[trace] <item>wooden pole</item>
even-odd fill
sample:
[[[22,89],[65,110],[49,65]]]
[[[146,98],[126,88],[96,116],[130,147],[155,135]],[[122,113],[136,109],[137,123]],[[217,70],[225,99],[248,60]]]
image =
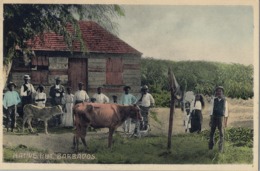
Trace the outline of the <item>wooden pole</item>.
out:
[[[171,140],[173,124],[174,112],[174,102],[176,97],[175,97],[177,92],[178,86],[178,84],[174,75],[171,69],[172,68],[168,68],[169,83],[171,92],[171,98],[170,111],[169,122],[168,137],[168,141],[167,148],[170,149],[171,149]]]
[[[170,111],[169,122],[168,137],[168,141],[167,148],[170,149],[171,149],[171,141],[172,131],[173,125],[174,109],[174,100],[173,91],[171,88],[171,98]]]

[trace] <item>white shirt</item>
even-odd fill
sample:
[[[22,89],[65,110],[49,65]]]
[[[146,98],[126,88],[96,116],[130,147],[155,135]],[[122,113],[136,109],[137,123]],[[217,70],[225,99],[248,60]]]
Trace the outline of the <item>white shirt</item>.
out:
[[[191,111],[194,110],[202,110],[202,105],[200,101],[199,100],[195,102],[195,107],[193,102],[193,105],[191,105]]]
[[[55,83],[55,89],[59,89],[58,90],[60,89],[60,85],[56,85]],[[60,97],[61,94],[60,93],[56,93],[55,95],[56,97]]]
[[[140,105],[146,107],[150,107],[152,103],[153,105],[155,102],[154,98],[153,97],[150,93],[147,93],[143,95],[142,100]],[[139,95],[139,97],[137,99],[136,103],[138,103],[141,97],[141,95]]]
[[[84,90],[77,90],[75,93],[74,97],[74,101],[78,100],[81,101],[88,101],[89,99],[89,97],[86,91]]]
[[[228,117],[229,114],[228,109],[228,103],[226,99],[225,102],[225,111],[224,116],[227,117]],[[213,114],[214,102],[214,98],[211,102],[211,106],[210,113],[208,114],[212,115]],[[222,99],[218,99],[219,101]]]
[[[26,91],[24,91],[24,84],[21,86],[20,95],[23,96],[27,96],[27,92],[28,90],[31,91],[31,93],[35,93],[36,92],[32,84],[30,83],[26,83],[28,84],[25,84],[28,88],[29,89]]]
[[[35,102],[37,105],[37,106],[41,107],[45,107],[46,99],[46,93],[42,92],[37,92],[35,97]],[[37,100],[39,99],[44,99],[44,101],[36,101]]]
[[[96,93],[93,95],[93,99],[94,98],[97,100],[94,102],[99,103],[109,103],[109,98],[105,95],[102,93],[100,94]]]

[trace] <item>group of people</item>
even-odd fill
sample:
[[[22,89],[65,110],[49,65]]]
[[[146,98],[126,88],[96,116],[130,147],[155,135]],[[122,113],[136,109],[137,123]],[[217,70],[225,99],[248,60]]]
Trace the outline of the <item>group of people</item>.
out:
[[[102,87],[98,87],[96,93],[90,98],[86,91],[83,88],[84,84],[81,82],[78,83],[78,89],[73,95],[71,91],[71,87],[64,88],[61,84],[61,80],[58,76],[55,80],[55,84],[50,89],[51,105],[62,105],[64,109],[64,113],[62,117],[60,116],[56,117],[56,124],[66,127],[73,127],[73,106],[79,103],[85,102],[102,103],[110,103],[109,99],[102,91]],[[30,75],[24,75],[24,83],[21,87],[20,92],[20,96],[15,90],[16,84],[13,82],[9,82],[7,86],[8,90],[4,93],[3,106],[6,111],[6,124],[7,132],[10,127],[12,132],[14,130],[16,117],[19,116],[23,117],[23,113],[21,111],[18,115],[17,106],[21,101],[22,105],[22,108],[27,104],[35,103],[39,107],[45,107],[47,99],[46,93],[44,92],[45,88],[43,85],[39,85],[35,90],[33,85],[30,82]],[[228,110],[228,103],[224,96],[224,87],[218,86],[215,90],[215,96],[212,100],[212,106],[210,110],[210,132],[209,149],[212,149],[214,145],[214,136],[216,128],[218,128],[220,136],[219,145],[219,150],[223,151],[224,132],[223,129],[227,126]],[[155,105],[155,101],[152,95],[148,91],[148,86],[142,86],[140,95],[136,97],[130,93],[131,87],[126,85],[123,89],[123,92],[119,101],[118,100],[116,95],[112,96],[113,100],[112,103],[117,103],[123,105],[132,105],[137,104],[140,108],[143,119],[143,122],[136,122],[135,127],[135,135],[139,131],[148,129],[148,122],[149,109]],[[205,105],[203,98],[201,94],[197,94],[191,104],[187,105],[185,111],[187,115],[188,121],[186,124],[186,131],[189,127],[190,133],[201,131],[203,118],[202,115],[202,110],[204,109]],[[129,118],[124,122],[123,128],[126,133],[131,133],[131,119]]]
[[[210,120],[209,127],[210,125],[210,130],[209,149],[213,149],[214,143],[214,136],[216,128],[218,128],[219,132],[219,143],[218,147],[220,152],[223,152],[224,134],[224,129],[227,125],[228,115],[229,117],[228,110],[228,103],[224,96],[224,89],[222,86],[218,86],[215,90],[215,97],[212,99],[211,104],[210,111],[209,109]],[[188,102],[184,104],[185,108],[184,112],[186,113],[185,127],[185,131],[186,133],[189,128],[190,133],[196,132],[199,133],[201,132],[203,118],[202,115],[202,110],[204,109],[205,105],[202,94],[196,94],[195,96],[195,100],[191,100],[192,102],[190,103]]]
[[[109,103],[109,99],[102,91],[102,87],[98,87],[96,93],[90,98],[87,92],[83,88],[85,83],[79,82],[78,85],[78,89],[73,95],[70,87],[65,88],[61,83],[60,77],[56,77],[54,85],[50,87],[49,95],[51,98],[50,102],[52,106],[60,105],[63,107],[64,111],[63,115],[55,116],[55,124],[56,126],[60,125],[64,127],[73,127],[73,106],[79,103],[85,102],[100,103]],[[18,114],[17,110],[17,106],[21,101],[22,109],[27,104],[34,104],[41,108],[45,107],[47,100],[47,96],[45,92],[44,93],[45,87],[40,84],[35,90],[34,86],[30,82],[30,75],[23,75],[24,82],[21,87],[20,92],[20,96],[14,89],[16,86],[16,84],[10,81],[7,86],[8,90],[4,95],[3,105],[7,112],[6,117],[6,127],[11,129],[12,132],[15,126],[16,117],[19,116],[23,117],[23,110]],[[143,122],[136,126],[137,128],[141,129],[147,129],[149,108],[153,106],[155,102],[153,96],[148,92],[148,88],[146,85],[141,88],[141,94],[137,97],[130,93],[131,87],[129,86],[125,86],[121,97],[119,102],[116,95],[112,96],[113,100],[111,103],[115,103],[123,105],[131,105],[138,104],[140,107],[144,122]],[[128,133],[131,131],[131,118],[125,121],[123,127],[124,131]]]

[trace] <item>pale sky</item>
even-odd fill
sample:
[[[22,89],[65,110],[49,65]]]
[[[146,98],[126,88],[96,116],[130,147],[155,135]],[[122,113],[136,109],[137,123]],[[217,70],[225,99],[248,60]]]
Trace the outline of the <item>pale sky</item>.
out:
[[[250,6],[186,6],[170,5],[166,6],[160,5],[122,5],[125,11],[125,17],[121,17],[117,21],[119,25],[119,37],[137,50],[143,53],[143,57],[151,57],[163,59],[168,59],[176,61],[185,60],[199,60],[216,61],[228,63],[238,63],[248,65],[253,63],[253,8]]]

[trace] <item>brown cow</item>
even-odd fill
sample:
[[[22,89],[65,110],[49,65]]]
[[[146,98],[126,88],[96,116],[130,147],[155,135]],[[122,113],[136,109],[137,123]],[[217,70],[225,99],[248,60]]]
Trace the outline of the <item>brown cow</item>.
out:
[[[131,118],[141,120],[142,118],[141,116],[139,107],[135,105],[133,106],[126,106],[115,104],[104,104],[92,103],[88,103],[84,102],[86,103],[81,103],[76,105],[73,109],[74,114],[75,118],[75,124],[76,128],[75,135],[73,141],[74,149],[76,145],[76,149],[78,152],[78,147],[79,139],[80,137],[82,141],[85,147],[86,147],[86,143],[85,139],[88,126],[92,126],[94,128],[109,128],[108,147],[111,147],[112,143],[112,137],[114,132],[126,119],[130,117]]]

